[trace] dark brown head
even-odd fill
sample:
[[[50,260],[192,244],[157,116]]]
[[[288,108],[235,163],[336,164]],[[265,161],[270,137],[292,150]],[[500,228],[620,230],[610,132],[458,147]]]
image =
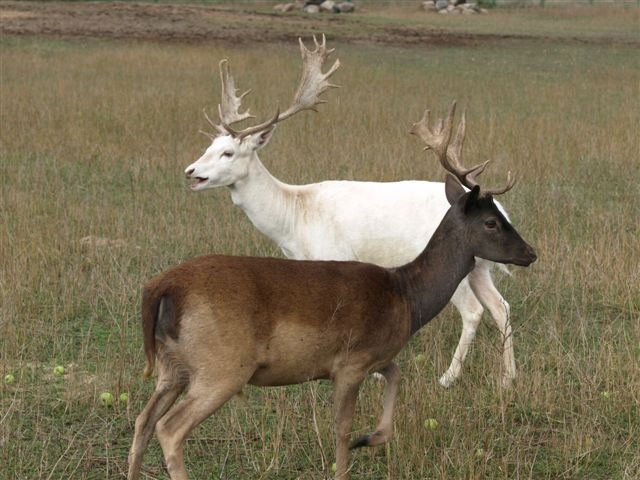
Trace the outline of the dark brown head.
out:
[[[447,198],[452,207],[449,214],[459,218],[461,227],[465,229],[465,238],[474,256],[495,262],[523,266],[528,266],[536,260],[537,256],[533,248],[523,239],[498,208],[491,195],[482,195],[479,186],[475,186],[471,191],[466,191],[453,175],[447,175],[445,183],[445,190]]]
[[[515,180],[509,171],[506,184],[499,188],[481,188],[477,182],[477,176],[482,173],[489,161],[467,168],[462,163],[462,152],[466,131],[466,116],[464,112],[454,136],[453,127],[456,105],[455,100],[451,106],[447,117],[436,122],[435,126],[431,126],[430,111],[426,110],[421,120],[413,125],[411,133],[420,137],[426,145],[425,150],[433,150],[441,164],[448,173],[445,187],[447,198],[452,207],[447,215],[455,215],[459,217],[459,225],[466,230],[467,243],[473,250],[475,256],[496,262],[527,266],[535,261],[537,257],[532,247],[525,242],[494,203],[493,196],[505,193],[514,186]],[[468,193],[463,186],[469,189]]]

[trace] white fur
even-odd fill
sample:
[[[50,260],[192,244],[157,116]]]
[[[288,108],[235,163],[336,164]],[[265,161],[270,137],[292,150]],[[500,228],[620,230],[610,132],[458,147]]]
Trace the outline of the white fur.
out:
[[[402,265],[414,259],[424,248],[449,207],[444,190],[444,183],[423,181],[385,182],[329,181],[299,186],[285,184],[271,175],[258,158],[257,151],[268,143],[274,130],[274,128],[238,140],[228,135],[218,136],[201,157],[185,170],[188,177],[205,179],[192,185],[194,190],[223,186],[229,186],[233,203],[242,208],[256,227],[275,242],[288,258],[322,260],[356,260],[391,267]],[[509,385],[516,375],[508,304],[493,285],[490,272],[493,263],[478,258],[476,268],[459,286],[451,300],[462,315],[463,331],[450,366],[439,382],[447,388],[460,376],[462,364],[473,340],[483,312],[483,306],[489,309],[503,337],[503,385]]]

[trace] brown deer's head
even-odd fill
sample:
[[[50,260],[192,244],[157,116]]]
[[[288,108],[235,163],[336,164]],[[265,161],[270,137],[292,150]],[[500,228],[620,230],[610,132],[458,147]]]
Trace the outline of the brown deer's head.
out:
[[[419,136],[426,145],[425,150],[433,150],[448,174],[445,183],[445,190],[448,201],[454,207],[448,214],[466,217],[459,223],[468,227],[467,242],[475,256],[496,262],[527,266],[538,259],[534,249],[523,239],[496,205],[492,197],[505,193],[514,186],[515,181],[509,171],[505,187],[482,190],[475,178],[484,171],[488,161],[466,169],[461,162],[466,126],[466,116],[464,112],[457,129],[455,137],[452,142],[453,121],[457,103],[453,101],[446,119],[440,119],[434,127],[430,127],[430,111],[426,110],[421,120],[413,125],[411,133]]]

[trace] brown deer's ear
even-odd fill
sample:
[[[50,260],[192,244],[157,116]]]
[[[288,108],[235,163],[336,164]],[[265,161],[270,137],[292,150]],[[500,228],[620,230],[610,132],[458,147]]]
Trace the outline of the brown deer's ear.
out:
[[[460,197],[466,193],[465,189],[462,186],[456,178],[452,174],[447,174],[445,180],[445,191],[446,197],[450,205],[455,204]]]
[[[464,210],[465,214],[472,210],[474,208],[478,206],[478,201],[480,194],[480,188],[477,184],[469,193],[465,202]]]

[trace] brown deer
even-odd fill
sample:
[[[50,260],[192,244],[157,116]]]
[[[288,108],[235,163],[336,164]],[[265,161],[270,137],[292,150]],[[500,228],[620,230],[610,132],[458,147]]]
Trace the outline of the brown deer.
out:
[[[495,205],[492,195],[505,192],[513,186],[511,179],[504,188],[482,192],[475,180],[486,164],[465,170],[447,150],[451,139],[453,108],[445,122],[431,130],[427,113],[413,129],[438,156],[442,164],[459,179],[448,175],[445,184],[450,208],[423,252],[413,262],[391,269],[353,261],[304,261],[284,259],[223,256],[206,256],[193,259],[156,276],[146,284],[143,294],[142,321],[146,360],[145,375],[149,376],[157,366],[157,388],[137,420],[129,460],[129,480],[138,478],[142,457],[155,428],[171,480],[187,479],[183,449],[188,433],[247,385],[272,386],[295,384],[318,379],[332,380],[336,441],[336,479],[347,480],[349,439],[359,387],[368,374],[378,372],[386,378],[382,417],[374,432],[353,442],[351,448],[380,445],[391,439],[393,429],[392,418],[400,377],[399,367],[392,361],[411,336],[442,310],[463,278],[475,267],[475,256],[496,262],[527,266],[536,260],[536,255]],[[173,404],[184,391],[184,399]]]

